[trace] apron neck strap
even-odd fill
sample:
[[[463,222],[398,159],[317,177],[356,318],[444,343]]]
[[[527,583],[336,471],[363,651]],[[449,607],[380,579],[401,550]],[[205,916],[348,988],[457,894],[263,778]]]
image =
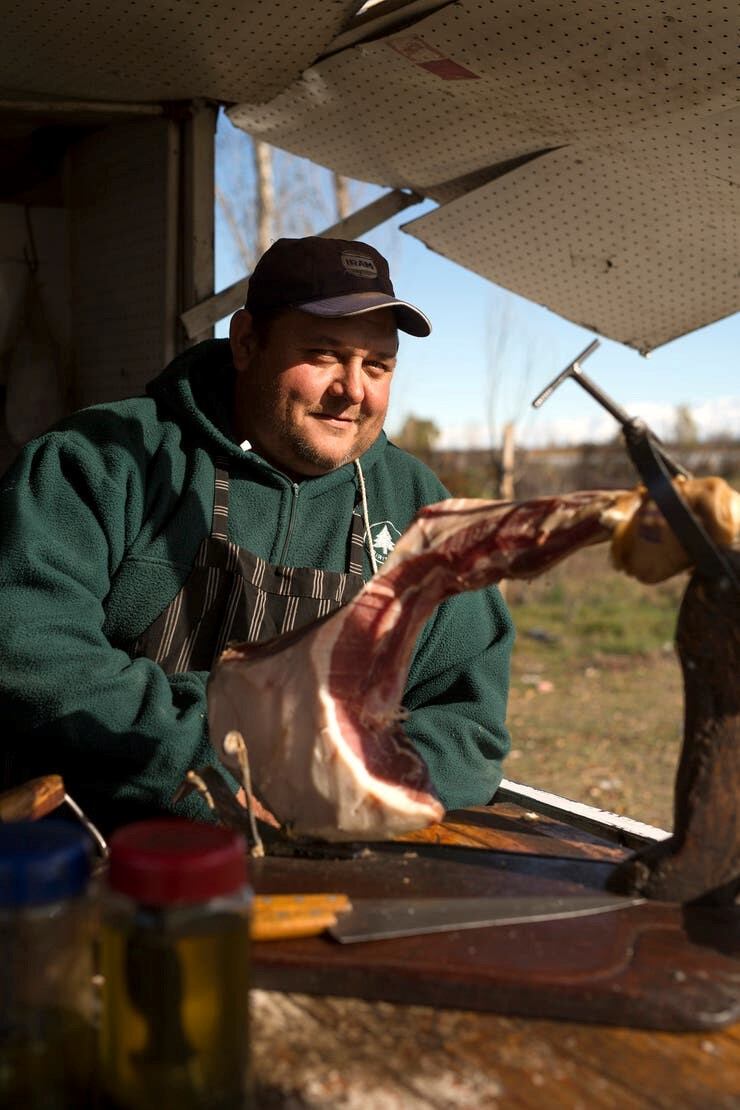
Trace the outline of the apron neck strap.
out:
[[[215,461],[214,498],[211,531],[211,538],[227,541],[228,535],[229,474],[225,460],[218,457]]]
[[[211,532],[211,538],[228,542],[229,477],[228,464],[224,458],[215,459],[214,496]],[[349,537],[348,566],[348,574],[363,577],[363,556],[366,534],[368,544],[372,543],[366,511],[362,513],[363,501],[360,488],[358,489],[351,517],[351,525]]]

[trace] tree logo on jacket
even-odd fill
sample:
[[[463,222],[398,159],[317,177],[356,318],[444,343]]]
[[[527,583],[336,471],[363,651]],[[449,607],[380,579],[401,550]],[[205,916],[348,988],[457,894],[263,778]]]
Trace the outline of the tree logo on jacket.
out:
[[[387,520],[371,524],[370,529],[371,538],[377,562],[380,564],[384,563],[394,548],[397,540],[401,537],[401,533],[391,521]]]

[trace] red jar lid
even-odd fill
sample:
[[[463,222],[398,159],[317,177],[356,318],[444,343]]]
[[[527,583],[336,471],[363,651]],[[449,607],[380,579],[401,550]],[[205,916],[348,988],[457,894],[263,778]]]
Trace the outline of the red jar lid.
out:
[[[201,902],[215,897],[229,895],[244,887],[248,879],[246,842],[242,835],[230,830],[184,820],[163,818],[135,823],[116,830],[110,841],[109,872],[108,881],[110,888],[145,904],[158,905]]]

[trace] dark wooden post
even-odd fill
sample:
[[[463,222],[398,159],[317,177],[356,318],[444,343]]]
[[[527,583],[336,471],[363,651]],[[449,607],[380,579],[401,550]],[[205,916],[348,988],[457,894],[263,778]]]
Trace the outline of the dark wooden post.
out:
[[[683,671],[685,698],[684,740],[676,776],[673,837],[641,852],[618,867],[608,884],[613,890],[681,903],[699,900],[716,904],[732,903],[740,889],[740,593],[725,581],[692,576],[679,611],[676,644]],[[740,578],[740,555],[728,553],[736,573]]]

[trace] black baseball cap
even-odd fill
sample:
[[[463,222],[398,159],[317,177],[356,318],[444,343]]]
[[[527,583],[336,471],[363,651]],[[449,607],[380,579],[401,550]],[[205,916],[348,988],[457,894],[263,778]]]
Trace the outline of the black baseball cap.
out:
[[[249,280],[246,308],[255,313],[293,308],[314,315],[331,318],[353,316],[388,307],[394,309],[399,329],[415,336],[424,337],[431,333],[431,323],[419,309],[395,296],[387,261],[376,249],[366,243],[313,236],[293,239],[281,237],[260,258]]]

